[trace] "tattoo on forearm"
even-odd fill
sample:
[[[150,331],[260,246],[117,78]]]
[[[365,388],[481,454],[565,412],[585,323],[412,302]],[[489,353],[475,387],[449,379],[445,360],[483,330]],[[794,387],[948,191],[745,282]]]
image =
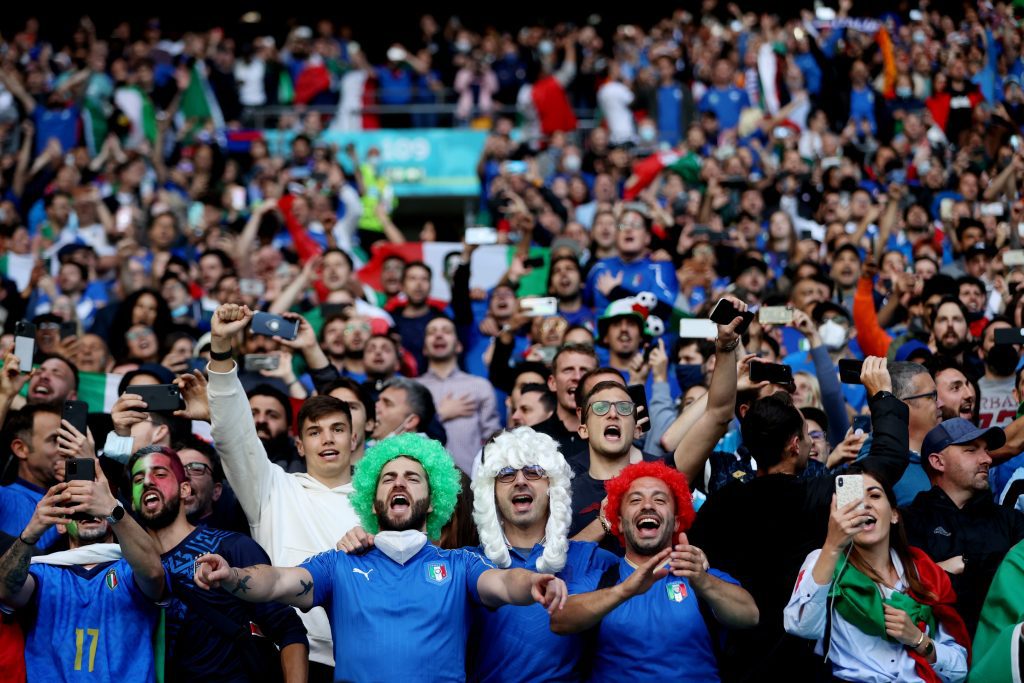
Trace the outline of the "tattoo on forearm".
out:
[[[301,592],[297,593],[295,597],[301,597],[305,595],[311,591],[313,587],[313,581],[307,582],[300,579],[300,583],[302,587]]]
[[[25,584],[29,575],[29,569],[32,549],[24,544],[15,542],[0,559],[0,574],[3,578],[4,588],[9,595],[13,595],[20,591]]]
[[[239,593],[249,593],[249,580],[253,578],[247,575],[238,580],[238,584],[231,590],[231,595],[235,595]],[[238,574],[235,575],[238,577]]]

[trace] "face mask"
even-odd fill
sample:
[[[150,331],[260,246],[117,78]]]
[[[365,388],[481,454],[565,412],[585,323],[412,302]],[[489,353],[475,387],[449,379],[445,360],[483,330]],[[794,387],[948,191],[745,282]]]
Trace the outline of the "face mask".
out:
[[[581,160],[579,156],[574,155],[570,155],[563,158],[562,164],[564,169],[568,172],[575,173],[579,171],[581,167]]]
[[[703,366],[699,364],[678,364],[675,369],[677,381],[679,386],[682,391],[686,391],[690,387],[699,385],[703,383]]]
[[[915,31],[913,34],[913,42],[920,44],[926,42],[926,34],[922,31]]]
[[[978,311],[976,312],[968,311],[966,317],[969,324],[976,322],[984,317],[984,311]]]
[[[172,318],[177,318],[182,317],[188,314],[189,310],[189,306],[187,304],[176,308],[171,311]]]
[[[646,142],[650,142],[655,140],[657,136],[657,132],[655,128],[650,126],[642,126],[639,131],[640,138]]]
[[[847,339],[847,331],[843,326],[833,320],[828,320],[817,329],[824,345],[831,351],[837,351],[841,349],[845,346]]]
[[[379,165],[379,157],[375,156],[370,156],[372,157],[368,157],[366,162],[372,169],[376,170]]]
[[[463,40],[455,41],[455,48],[457,52],[464,53],[468,53],[472,49],[472,45],[467,41]]]
[[[401,532],[391,531],[382,531],[374,536],[374,545],[389,558],[402,565],[418,553],[427,542],[427,535],[417,530],[406,530]]]
[[[554,47],[553,43],[549,40],[543,40],[539,42],[538,48],[539,52],[543,55],[549,55],[554,52]]]
[[[923,336],[927,336],[929,333],[924,317],[920,316],[915,316],[910,319],[906,330],[913,336],[918,337]]]
[[[913,93],[912,88],[908,86],[900,86],[896,88],[896,95],[900,98],[906,99],[911,97]]]
[[[1017,351],[1013,345],[1005,344],[997,344],[992,347],[985,358],[985,363],[992,371],[995,375],[1005,377],[1013,375],[1019,362],[1020,357]]]

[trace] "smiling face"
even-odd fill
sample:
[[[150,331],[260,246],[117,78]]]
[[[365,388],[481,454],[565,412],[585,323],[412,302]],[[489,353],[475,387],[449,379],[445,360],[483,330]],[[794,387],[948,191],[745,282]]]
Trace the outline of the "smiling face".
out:
[[[300,429],[300,434],[296,442],[299,455],[305,459],[308,473],[320,481],[333,480],[349,471],[351,454],[354,441],[349,418],[341,412],[327,414],[318,419],[307,419]]]
[[[854,542],[857,546],[867,548],[882,542],[888,545],[893,524],[898,523],[898,513],[893,507],[882,486],[875,478],[865,474],[864,479],[865,496],[864,501],[864,509],[866,514],[870,515],[868,522],[862,525],[859,532],[854,536]]]
[[[378,479],[374,508],[382,531],[425,530],[427,517],[433,510],[428,479],[425,470],[419,462],[409,457],[400,456],[385,464]]]
[[[153,529],[162,529],[174,522],[179,513],[182,498],[191,495],[190,483],[180,482],[175,474],[175,468],[170,457],[162,453],[152,453],[136,460],[131,471],[133,509],[141,516],[144,526]]]
[[[77,397],[74,387],[74,375],[70,367],[63,361],[57,358],[50,358],[43,362],[33,375],[29,383],[28,398],[28,403],[61,402]]]
[[[675,500],[667,484],[660,479],[652,477],[641,477],[634,481],[623,497],[620,510],[620,524],[628,550],[639,555],[648,556],[654,555],[669,545],[677,529]]]

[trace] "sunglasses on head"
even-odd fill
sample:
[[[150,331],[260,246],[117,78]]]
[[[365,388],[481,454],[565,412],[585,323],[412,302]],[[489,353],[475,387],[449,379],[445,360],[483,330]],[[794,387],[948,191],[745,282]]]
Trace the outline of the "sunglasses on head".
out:
[[[540,465],[529,465],[519,469],[511,467],[506,467],[500,470],[496,475],[496,480],[502,483],[511,483],[515,481],[520,470],[527,480],[538,480],[546,476],[546,472]]]

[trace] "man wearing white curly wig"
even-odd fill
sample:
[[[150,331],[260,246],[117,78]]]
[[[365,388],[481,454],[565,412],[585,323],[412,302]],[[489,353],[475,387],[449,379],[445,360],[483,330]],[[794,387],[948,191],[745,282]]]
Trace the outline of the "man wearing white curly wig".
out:
[[[473,483],[474,505],[473,514],[481,542],[479,551],[498,568],[524,568],[535,572],[552,573],[564,580],[572,594],[586,589],[573,581],[601,573],[619,559],[593,543],[571,541],[566,537],[572,520],[571,499],[571,471],[553,438],[522,426],[500,434],[484,448],[482,464]],[[541,607],[502,607],[496,609],[475,609],[471,632],[469,676],[470,681],[540,680],[557,681],[579,680],[578,667],[582,640],[576,636],[565,637],[551,633],[548,613]]]

